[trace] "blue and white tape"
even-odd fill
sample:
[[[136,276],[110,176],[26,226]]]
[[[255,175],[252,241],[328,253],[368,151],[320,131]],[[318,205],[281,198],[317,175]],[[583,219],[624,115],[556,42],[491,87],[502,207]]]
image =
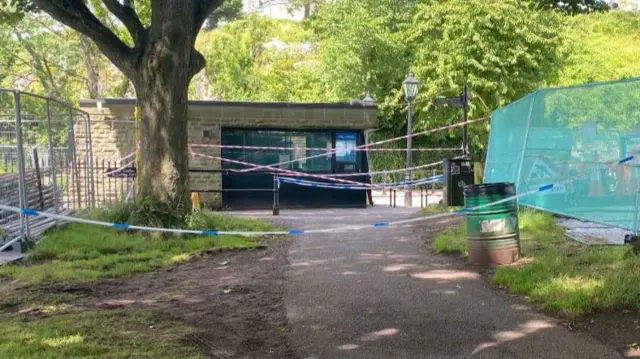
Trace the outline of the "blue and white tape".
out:
[[[320,182],[288,177],[278,177],[280,182],[294,184],[302,186],[310,187],[334,189],[351,190],[370,190],[376,188],[400,188],[408,184],[408,185],[415,186],[437,182],[441,182],[444,176],[440,175],[407,182],[399,182],[388,184],[367,186],[345,185],[327,182]]]
[[[412,185],[416,185],[427,184],[435,182],[441,182],[445,179],[443,175],[435,175],[437,176],[433,176],[421,179],[411,181],[407,182],[403,181],[391,183],[387,183],[380,185],[387,188],[394,187],[401,187],[407,184]]]
[[[364,186],[335,184],[333,183],[319,182],[303,180],[295,178],[283,177],[278,177],[279,181],[283,183],[295,184],[300,186],[320,188],[336,189],[353,190],[371,190],[373,187]]]
[[[256,236],[283,235],[295,236],[307,234],[337,232],[352,231],[370,228],[386,228],[401,224],[423,221],[457,215],[502,203],[535,193],[547,191],[542,189],[531,191],[490,203],[470,208],[466,208],[455,212],[444,213],[398,221],[384,222],[377,222],[373,224],[323,229],[312,229],[308,230],[300,229],[294,229],[286,231],[221,231],[209,229],[198,230],[186,229],[177,229],[131,225],[124,223],[113,223],[80,218],[44,212],[40,212],[32,209],[22,209],[15,207],[0,205],[0,210],[3,210],[23,214],[27,216],[39,216],[53,219],[63,221],[114,228],[122,230],[160,232],[165,233],[188,234],[208,236],[228,235],[247,236],[245,237]],[[11,244],[0,247],[0,251],[7,247]]]
[[[15,207],[0,205],[0,210],[23,214],[26,216],[39,216],[53,219],[63,221],[108,227],[126,230],[151,231],[156,232],[190,234],[210,236],[225,235],[250,236],[289,235],[294,236],[308,234],[352,231],[370,228],[387,228],[403,224],[430,220],[448,217],[467,213],[499,204],[515,200],[524,197],[539,194],[543,194],[550,191],[556,186],[589,175],[589,171],[580,176],[576,176],[551,184],[544,185],[532,190],[518,194],[493,202],[473,207],[461,209],[457,211],[413,218],[404,220],[385,222],[377,222],[373,224],[354,226],[348,226],[336,228],[303,230],[305,229],[294,229],[286,231],[221,231],[209,229],[200,230],[180,229],[162,228],[131,225],[122,223],[112,223],[92,220],[44,212],[26,208],[22,209]],[[617,162],[620,165],[624,165],[635,157],[631,156]],[[13,243],[12,241],[0,247],[0,252]]]

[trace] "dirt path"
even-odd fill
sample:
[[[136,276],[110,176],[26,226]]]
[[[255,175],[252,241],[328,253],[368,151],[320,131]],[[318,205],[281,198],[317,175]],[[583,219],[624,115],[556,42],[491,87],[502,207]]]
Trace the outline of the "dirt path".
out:
[[[98,305],[109,307],[133,306],[152,310],[161,316],[184,322],[199,329],[199,333],[190,336],[185,339],[198,345],[207,357],[216,358],[294,358],[287,341],[288,332],[283,301],[285,291],[283,277],[287,262],[288,239],[266,240],[267,249],[233,253],[223,253],[181,264],[171,269],[147,273],[120,280],[106,281],[91,289],[88,295]]]
[[[286,312],[291,327],[290,344],[297,358],[463,358],[470,357],[493,358],[595,358],[620,357],[617,353],[584,334],[569,331],[556,320],[535,311],[518,300],[499,293],[486,284],[481,275],[452,258],[433,254],[424,244],[424,239],[451,224],[451,219],[385,229],[371,229],[354,232],[304,235],[296,238],[289,251],[290,267],[286,274]],[[375,207],[365,210],[293,211],[284,213],[279,221],[297,228],[326,228],[406,218],[414,214],[411,209]]]

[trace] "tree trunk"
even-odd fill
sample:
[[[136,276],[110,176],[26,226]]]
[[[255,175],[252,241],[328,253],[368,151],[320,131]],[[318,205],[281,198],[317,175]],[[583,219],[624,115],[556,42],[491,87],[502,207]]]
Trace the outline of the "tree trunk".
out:
[[[138,190],[142,198],[151,198],[168,203],[179,212],[184,213],[190,209],[188,190],[189,171],[187,145],[188,138],[187,134],[188,86],[192,76],[189,65],[192,47],[190,41],[185,41],[186,45],[179,49],[167,49],[165,41],[157,41],[151,45],[141,64],[140,75],[133,81],[141,111],[140,131],[139,136],[140,146],[138,162],[139,168]]]
[[[188,181],[189,171],[187,147],[187,107],[188,81],[177,81],[175,72],[160,72],[153,74],[153,78],[135,82],[136,91],[141,111],[141,120],[139,126],[139,137],[140,145],[138,163],[140,167],[138,171],[138,190],[142,198],[151,198],[168,203],[179,212],[186,212],[190,207],[188,192]]]
[[[193,7],[181,0],[166,0],[162,2],[152,2],[152,22],[157,26],[152,26],[143,47],[132,81],[135,88],[141,111],[140,131],[139,135],[140,147],[138,161],[138,189],[141,199],[150,198],[168,203],[180,213],[186,213],[191,207],[188,190],[189,177],[188,150],[187,145],[188,137],[187,133],[188,87],[191,79],[204,65],[204,58],[194,50],[195,37],[198,31],[194,31]]]

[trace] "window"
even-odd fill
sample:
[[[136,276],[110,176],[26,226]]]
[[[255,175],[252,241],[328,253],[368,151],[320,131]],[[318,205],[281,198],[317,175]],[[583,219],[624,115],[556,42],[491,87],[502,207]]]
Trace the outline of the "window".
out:
[[[306,172],[307,171],[331,172],[332,166],[332,158],[331,154],[324,156],[308,159],[306,157],[314,156],[332,148],[332,137],[330,132],[318,132],[243,130],[236,130],[222,129],[222,145],[228,145],[266,147],[277,147],[277,149],[261,148],[243,148],[239,149],[229,148],[222,148],[222,158],[262,165],[269,165],[282,162],[295,161],[290,163],[280,165],[280,168]],[[244,169],[249,167],[228,162],[223,162],[222,169]]]

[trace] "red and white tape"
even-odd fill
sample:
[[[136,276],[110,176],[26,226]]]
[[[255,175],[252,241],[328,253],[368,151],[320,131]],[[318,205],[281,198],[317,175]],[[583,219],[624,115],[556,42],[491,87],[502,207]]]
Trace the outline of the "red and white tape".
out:
[[[353,150],[357,150],[392,142],[412,137],[424,135],[459,127],[486,120],[491,117],[485,117],[455,124],[440,127],[433,129],[407,135],[397,137],[359,146],[354,147]],[[336,153],[339,149],[332,149],[325,153],[287,161],[285,161],[268,165],[263,165],[239,171],[242,172],[249,172],[261,169],[274,168],[283,165],[305,160],[323,157],[329,154]]]
[[[290,170],[278,168],[271,168],[272,169],[284,173],[301,177],[308,177],[324,179],[342,183],[360,185],[358,186],[377,187],[377,186],[362,182],[353,181],[349,180],[343,180],[336,178],[331,177],[327,175],[321,175],[306,173]],[[208,155],[195,152],[189,152],[193,156],[197,156],[205,158],[213,159],[225,162],[234,163],[250,167],[255,167],[259,166],[259,165],[246,162],[228,159],[216,156]],[[231,172],[242,173],[246,173],[241,170],[230,170]],[[361,176],[366,176],[366,173],[357,174]]]
[[[304,147],[288,147],[266,146],[248,146],[232,145],[210,144],[190,144],[189,146],[196,148],[217,148],[240,149],[263,150],[277,150],[282,151],[286,150],[297,151],[303,150],[310,151],[320,151],[329,152],[335,150],[332,148]],[[404,148],[354,148],[354,151],[390,152],[405,152],[408,150]],[[410,151],[420,152],[443,151],[457,151],[462,150],[459,148],[415,148]]]
[[[372,185],[367,183],[359,182],[348,180],[341,180],[338,178],[369,176],[405,172],[409,169],[413,171],[441,165],[444,161],[440,161],[431,163],[412,167],[393,170],[389,170],[369,172],[364,173],[360,172],[355,173],[333,174],[313,174],[278,168],[276,170],[285,173],[294,174],[301,177],[307,177],[320,178],[348,184],[355,184],[363,186],[378,187],[384,186],[384,184],[377,184]],[[261,165],[252,163],[224,158],[217,156],[203,154],[191,151],[190,155],[217,160],[224,162],[234,163],[250,167],[257,167]],[[242,170],[232,169],[228,171],[239,173],[247,173]]]

